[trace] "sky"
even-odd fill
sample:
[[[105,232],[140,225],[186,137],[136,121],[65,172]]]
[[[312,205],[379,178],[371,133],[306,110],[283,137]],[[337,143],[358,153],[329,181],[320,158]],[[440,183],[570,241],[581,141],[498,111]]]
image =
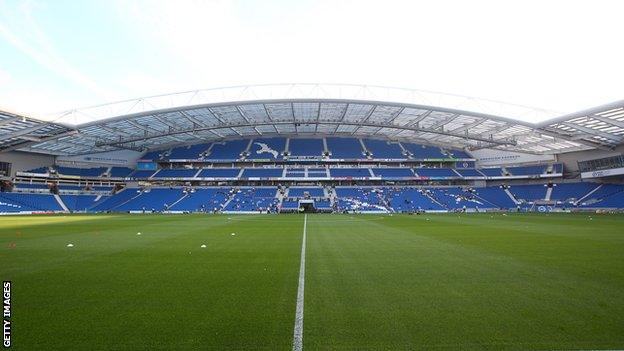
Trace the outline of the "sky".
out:
[[[622,20],[624,1],[531,1],[439,1],[244,0],[240,1],[192,0],[80,0],[0,0],[0,108],[36,117],[59,111],[145,96],[198,89],[251,84],[284,83],[341,83],[378,85],[438,91],[543,108],[564,114],[623,99],[624,55]]]

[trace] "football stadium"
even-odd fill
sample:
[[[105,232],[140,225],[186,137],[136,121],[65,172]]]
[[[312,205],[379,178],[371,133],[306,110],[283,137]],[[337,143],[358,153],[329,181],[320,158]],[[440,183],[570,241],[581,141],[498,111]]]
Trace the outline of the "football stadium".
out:
[[[565,113],[461,95],[369,84],[292,83],[243,85],[168,93],[71,109],[49,116],[0,110],[0,275],[3,279],[4,347],[20,350],[166,350],[189,349],[236,350],[624,350],[624,100],[616,100]]]

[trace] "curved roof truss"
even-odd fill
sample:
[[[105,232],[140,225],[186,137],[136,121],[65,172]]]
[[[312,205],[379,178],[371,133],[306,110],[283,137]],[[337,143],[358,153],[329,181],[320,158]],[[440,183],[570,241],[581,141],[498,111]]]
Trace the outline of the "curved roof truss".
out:
[[[624,137],[624,101],[622,101],[535,124],[482,113],[424,105],[355,99],[267,99],[213,103],[146,111],[75,125],[45,122],[8,113],[0,113],[0,150],[20,150],[50,154],[73,155],[127,149],[139,151],[236,138],[334,136],[363,137],[406,141],[471,150],[489,148],[529,153],[550,154],[597,148],[610,149],[621,144]]]

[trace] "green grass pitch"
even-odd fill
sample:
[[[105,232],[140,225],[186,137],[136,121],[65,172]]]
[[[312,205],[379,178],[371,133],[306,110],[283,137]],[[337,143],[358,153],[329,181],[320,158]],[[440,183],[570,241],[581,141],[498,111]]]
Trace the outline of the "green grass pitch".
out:
[[[443,214],[437,215],[308,215],[307,228],[303,350],[581,350],[624,349],[624,216],[575,214]],[[12,337],[14,350],[172,350],[176,349],[233,350],[292,350],[304,216],[300,215],[235,216],[231,215],[75,215],[59,216],[0,217],[0,278],[12,281]]]

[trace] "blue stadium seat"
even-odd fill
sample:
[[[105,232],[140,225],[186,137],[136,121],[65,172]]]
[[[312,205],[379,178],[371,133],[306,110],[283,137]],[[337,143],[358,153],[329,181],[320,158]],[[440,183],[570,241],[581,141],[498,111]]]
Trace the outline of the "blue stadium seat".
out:
[[[214,142],[210,150],[210,154],[204,159],[211,160],[236,160],[240,158],[240,154],[246,149],[249,144],[249,140],[241,139],[243,140],[234,140],[222,142]]]
[[[506,167],[507,171],[513,176],[535,176],[540,175],[546,173],[546,168],[549,166],[543,165],[536,166],[526,166],[510,167]]]
[[[129,168],[125,167],[112,167],[110,173],[110,177],[117,178],[123,178],[127,177],[131,174],[133,170]]]
[[[206,168],[199,173],[198,178],[236,178],[241,170],[237,168]]]
[[[106,197],[102,197],[101,196],[99,200],[97,195],[60,195],[63,202],[70,211],[75,211],[86,212],[90,210],[94,207],[100,202],[102,202],[108,198]],[[96,198],[98,200],[96,203]]]
[[[417,144],[402,142],[403,147],[411,153],[413,159],[448,159],[449,157],[441,152],[443,151],[438,147],[429,146]]]
[[[372,168],[373,173],[377,176],[379,176],[385,179],[397,178],[416,177],[410,168]]]
[[[153,178],[193,178],[194,176],[198,171],[198,169],[162,169],[156,173]]]
[[[365,178],[371,177],[371,175],[368,168],[330,168],[330,177],[334,177],[341,178],[341,177],[348,178],[350,177],[355,178]]]
[[[260,139],[254,139],[252,144],[249,150],[249,155],[247,158],[252,160],[261,159],[282,159],[283,152],[285,148],[286,140],[285,138],[262,138]]]
[[[483,174],[476,169],[468,169],[456,168],[455,171],[459,173],[462,177],[479,177],[483,178],[484,176]]]
[[[239,212],[251,212],[266,211],[270,209],[273,211],[277,211],[278,198],[276,198],[277,188],[275,187],[260,187],[256,188],[252,187],[244,187],[239,189],[235,195],[227,205],[224,210],[226,211]]]
[[[275,178],[282,177],[283,169],[281,168],[247,168],[243,170],[242,178]]]
[[[291,187],[288,192],[288,197],[304,197],[304,194],[307,193],[312,197],[324,197],[325,195],[323,188],[317,187]]]
[[[502,170],[499,166],[498,168],[480,168],[479,171],[483,174],[488,177],[499,177],[503,176]]]
[[[363,141],[368,151],[372,153],[372,158],[377,159],[404,159],[408,158],[403,154],[403,151],[398,143],[372,139],[365,139]]]
[[[162,211],[167,209],[167,206],[173,205],[177,200],[181,199],[184,195],[182,188],[153,188],[143,192],[139,195],[113,209],[115,210],[124,212],[129,211]]]
[[[192,160],[201,159],[200,155],[209,149],[210,144],[197,144],[193,145],[173,148],[170,153],[168,157],[169,160]]]
[[[102,167],[94,168],[76,168],[72,167],[56,166],[55,169],[59,175],[73,176],[86,177],[98,177],[102,175],[107,169]]]
[[[290,156],[321,156],[324,150],[323,143],[322,139],[310,139],[290,138],[289,144],[289,148]]]
[[[185,197],[174,205],[170,207],[170,211],[204,212],[209,212],[217,210],[221,210],[223,205],[228,197],[228,194],[231,188],[197,188],[192,192],[187,192]]]
[[[31,212],[54,211],[61,211],[63,210],[52,194],[13,193],[0,192],[0,202],[4,204],[2,208],[9,209],[18,209],[9,212]]]
[[[451,169],[447,168],[418,168],[413,170],[419,177],[438,178],[459,178],[460,176]]]
[[[523,200],[528,202],[532,202],[538,200],[544,200],[546,196],[547,187],[543,184],[539,184],[535,185],[513,185],[509,187],[509,190],[514,196],[517,200]]]
[[[364,159],[365,157],[363,153],[362,147],[359,140],[355,138],[346,138],[330,137],[326,138],[327,146],[331,154],[331,159]]]

